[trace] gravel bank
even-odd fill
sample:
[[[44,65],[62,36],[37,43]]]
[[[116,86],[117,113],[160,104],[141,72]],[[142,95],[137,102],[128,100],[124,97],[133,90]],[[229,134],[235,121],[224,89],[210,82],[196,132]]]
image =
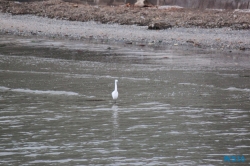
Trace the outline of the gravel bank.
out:
[[[172,46],[197,47],[205,49],[221,50],[228,51],[238,50],[247,52],[250,51],[250,30],[233,30],[229,28],[215,28],[211,29],[193,28],[175,28],[163,30],[148,30],[147,26],[126,25],[110,24],[102,24],[95,22],[84,22],[61,20],[53,19],[31,15],[15,15],[0,13],[0,33],[5,34],[10,34],[26,36],[38,36],[60,38],[66,38],[78,40],[90,39],[94,39],[110,43],[114,42],[118,42],[142,46],[146,45],[157,46]]]
[[[95,21],[103,23],[115,23],[123,25],[133,25],[148,26],[152,29],[167,29],[173,27],[177,27],[192,28],[196,27],[201,28],[222,28],[226,27],[239,30],[250,29],[250,14],[249,10],[244,11],[242,10],[200,10],[180,8],[175,6],[159,6],[143,7],[145,8],[136,7],[129,5],[107,6],[94,6],[78,3],[71,3],[60,0],[48,0],[22,3],[4,0],[0,2],[0,11],[6,13],[10,13],[15,15],[30,14],[34,15],[73,21],[80,21],[82,22]]]

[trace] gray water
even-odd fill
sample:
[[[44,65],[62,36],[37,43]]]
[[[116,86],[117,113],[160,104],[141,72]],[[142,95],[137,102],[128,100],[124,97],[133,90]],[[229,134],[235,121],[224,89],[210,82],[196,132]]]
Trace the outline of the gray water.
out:
[[[0,165],[226,165],[230,163],[223,161],[225,155],[243,155],[247,160],[240,165],[248,165],[250,161],[250,83],[250,56],[236,53],[220,54],[198,51],[181,51],[177,48],[172,50],[149,47],[133,47],[66,41],[2,37],[0,52]],[[119,80],[118,84],[119,98],[115,104],[111,97],[115,79]]]

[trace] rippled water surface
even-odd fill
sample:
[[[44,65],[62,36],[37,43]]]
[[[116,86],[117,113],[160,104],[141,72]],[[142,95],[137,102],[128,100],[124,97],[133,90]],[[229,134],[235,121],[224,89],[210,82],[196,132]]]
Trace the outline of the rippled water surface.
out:
[[[177,49],[167,50],[151,48],[110,46],[101,44],[84,44],[80,42],[30,39],[15,39],[6,37],[1,39],[0,58],[0,165],[224,165],[228,164],[223,161],[224,155],[244,155],[246,160],[243,164],[248,165],[250,160],[250,65],[250,57],[234,53],[229,53],[225,55],[210,53],[180,51]],[[119,97],[117,104],[113,102],[111,96],[114,86],[114,79],[119,79],[118,85]]]

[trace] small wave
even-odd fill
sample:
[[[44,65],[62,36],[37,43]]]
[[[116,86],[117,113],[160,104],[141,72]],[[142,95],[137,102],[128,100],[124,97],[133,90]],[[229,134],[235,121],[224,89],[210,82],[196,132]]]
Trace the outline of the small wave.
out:
[[[248,131],[248,133],[242,132],[236,132],[234,133],[222,133],[216,134],[214,135],[221,136],[228,136],[233,135],[237,136],[248,135],[250,134]]]
[[[250,92],[250,89],[246,88],[243,89],[234,87],[230,87],[224,90],[235,91],[248,92]]]
[[[210,88],[214,88],[214,85],[200,85],[193,83],[177,83],[180,85],[184,85],[195,86],[206,87]]]
[[[5,91],[9,90],[11,89],[3,86],[0,86],[0,90]]]
[[[79,94],[75,92],[63,91],[58,91],[48,90],[42,91],[44,90],[39,90],[23,89],[12,89],[7,87],[1,86],[0,85],[0,90],[6,91],[8,90],[14,92],[28,93],[37,94],[42,94],[57,95],[67,95],[71,96],[75,95],[79,95]]]
[[[171,131],[167,133],[174,135],[185,134],[183,132],[173,131]]]
[[[60,160],[35,160],[28,163],[34,164],[47,163],[66,163],[71,161],[74,159],[62,159]]]
[[[38,94],[44,94],[59,95],[79,95],[79,94],[74,92],[60,91],[50,91],[52,90],[44,91],[38,90],[22,89],[13,89],[10,91],[17,92],[31,93]]]
[[[0,152],[0,156],[6,156],[11,155],[15,155],[17,153],[11,152]]]
[[[129,127],[128,130],[140,129],[147,128],[154,126],[155,125],[134,125],[136,126]]]
[[[177,83],[180,85],[188,85],[197,86],[197,84],[193,83]]]
[[[250,148],[250,146],[246,145],[242,145],[238,146],[235,147],[239,148]]]
[[[99,75],[83,74],[68,74],[64,77],[69,78],[106,78],[111,79],[115,79],[118,77],[115,77],[108,75],[101,76]],[[140,81],[150,81],[150,79],[148,78],[141,78],[125,77],[119,77],[119,79],[125,80]]]

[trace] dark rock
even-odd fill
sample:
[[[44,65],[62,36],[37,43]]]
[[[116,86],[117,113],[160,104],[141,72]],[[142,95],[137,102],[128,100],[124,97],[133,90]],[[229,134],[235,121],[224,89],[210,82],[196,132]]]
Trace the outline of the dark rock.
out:
[[[243,47],[238,48],[243,51],[246,50],[246,49],[247,48]]]
[[[195,42],[192,40],[188,40],[185,42],[194,44]]]
[[[155,23],[151,23],[148,27],[148,29],[152,30],[156,30],[167,29],[172,28],[172,25],[170,23],[166,22],[157,22]]]

